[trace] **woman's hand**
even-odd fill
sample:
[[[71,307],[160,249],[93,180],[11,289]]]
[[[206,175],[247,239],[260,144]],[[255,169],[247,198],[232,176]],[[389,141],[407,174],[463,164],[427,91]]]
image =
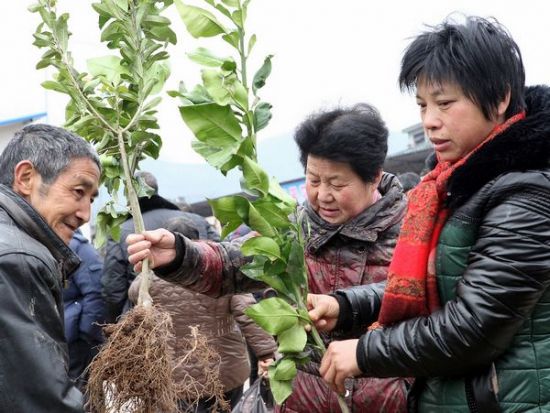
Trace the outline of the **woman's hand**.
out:
[[[345,387],[344,383],[346,378],[350,377],[354,377],[362,373],[358,366],[356,354],[359,339],[352,339],[354,340],[335,341],[330,344],[322,360],[319,371],[322,377],[331,388],[339,394],[345,394]]]
[[[307,299],[307,305],[309,312],[309,316],[317,330],[324,332],[327,332],[333,330],[337,323],[339,312],[339,305],[337,300],[333,296],[318,294],[308,294]]]
[[[274,362],[274,358],[266,358],[268,359],[260,360],[258,362],[258,375],[261,377],[267,377],[268,373],[268,369],[270,365]]]
[[[145,231],[140,234],[130,234],[126,239],[129,262],[134,265],[134,270],[139,273],[142,267],[142,261],[149,258],[149,264],[151,269],[168,264],[174,260],[176,256],[175,243],[175,237],[173,233],[165,229],[158,229],[151,231]]]

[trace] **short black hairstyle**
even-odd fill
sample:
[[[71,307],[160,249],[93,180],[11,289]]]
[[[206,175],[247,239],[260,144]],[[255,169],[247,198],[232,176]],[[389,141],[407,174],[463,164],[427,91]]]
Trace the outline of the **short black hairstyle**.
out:
[[[486,19],[474,16],[465,16],[464,23],[458,23],[451,15],[442,24],[433,27],[417,36],[406,49],[402,59],[399,80],[401,90],[415,91],[419,81],[427,82],[436,85],[446,82],[458,85],[466,97],[476,104],[488,120],[492,119],[500,102],[504,100],[508,92],[510,92],[510,103],[506,113],[507,118],[525,109],[524,91],[525,87],[525,75],[523,63],[519,48],[505,27],[493,18]]]
[[[45,184],[52,184],[74,159],[87,158],[94,162],[101,172],[101,167],[98,155],[92,146],[81,137],[62,128],[45,124],[31,124],[16,132],[0,155],[0,183],[9,187],[13,187],[15,166],[24,159],[31,162],[40,175]]]
[[[349,108],[339,108],[314,114],[305,120],[297,129],[295,133],[295,139],[300,152],[300,161],[305,169],[307,165],[307,159],[309,155],[332,161],[345,163],[349,164],[352,170],[366,183],[374,182],[382,168],[386,157],[387,151],[388,130],[379,113],[372,105],[362,103]]]
[[[407,192],[415,187],[419,183],[421,179],[419,175],[417,173],[413,172],[407,172],[399,174],[398,173],[397,177],[401,184],[404,192]]]
[[[171,231],[179,233],[192,240],[196,240],[199,239],[199,232],[194,223],[191,219],[185,216],[181,216],[172,218],[166,223],[165,228]]]

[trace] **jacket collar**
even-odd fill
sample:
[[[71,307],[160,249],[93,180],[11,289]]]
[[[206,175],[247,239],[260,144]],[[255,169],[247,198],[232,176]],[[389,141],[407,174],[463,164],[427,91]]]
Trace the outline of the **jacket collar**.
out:
[[[177,206],[164,198],[160,196],[155,194],[150,197],[140,197],[138,200],[140,206],[141,214],[152,210],[161,209],[180,210]]]
[[[506,172],[545,168],[549,166],[550,154],[550,88],[545,85],[526,88],[526,118],[512,125],[491,141],[485,144],[449,177],[447,189],[450,194],[447,201],[449,207],[455,209],[464,203],[483,186],[493,179]]]
[[[60,265],[64,276],[70,274],[77,268],[80,263],[79,259],[63,241],[50,227],[30,204],[26,202],[23,198],[4,185],[0,184],[0,208],[4,209],[11,218],[18,226],[22,230],[30,236],[45,246]]]
[[[319,216],[306,201],[304,209],[309,221],[302,224],[305,232],[307,241],[306,249],[314,253],[326,244],[337,235],[360,241],[375,242],[378,238],[379,234],[401,221],[405,213],[406,201],[401,185],[396,177],[388,173],[384,173],[378,189],[382,195],[380,199],[357,216],[346,223],[337,225],[328,223]]]

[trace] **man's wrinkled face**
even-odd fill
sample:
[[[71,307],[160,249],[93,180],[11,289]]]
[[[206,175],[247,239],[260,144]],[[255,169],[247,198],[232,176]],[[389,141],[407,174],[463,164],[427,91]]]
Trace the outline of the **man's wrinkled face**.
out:
[[[100,177],[99,167],[89,158],[78,158],[73,160],[61,174],[50,184],[43,183],[39,174],[30,193],[25,199],[34,207],[58,236],[68,245],[72,238],[75,230],[90,220],[91,205],[98,193],[98,188]]]

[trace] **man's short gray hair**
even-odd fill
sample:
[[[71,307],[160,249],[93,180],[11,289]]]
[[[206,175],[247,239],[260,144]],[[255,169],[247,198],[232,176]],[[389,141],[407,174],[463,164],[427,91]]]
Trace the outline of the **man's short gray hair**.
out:
[[[0,183],[12,188],[14,181],[14,173],[16,165],[20,162],[26,160],[30,161],[41,177],[45,184],[51,184],[69,165],[74,160],[80,158],[87,158],[94,162],[101,172],[101,167],[98,155],[93,147],[81,137],[62,128],[44,124],[31,124],[17,132],[0,155]]]

